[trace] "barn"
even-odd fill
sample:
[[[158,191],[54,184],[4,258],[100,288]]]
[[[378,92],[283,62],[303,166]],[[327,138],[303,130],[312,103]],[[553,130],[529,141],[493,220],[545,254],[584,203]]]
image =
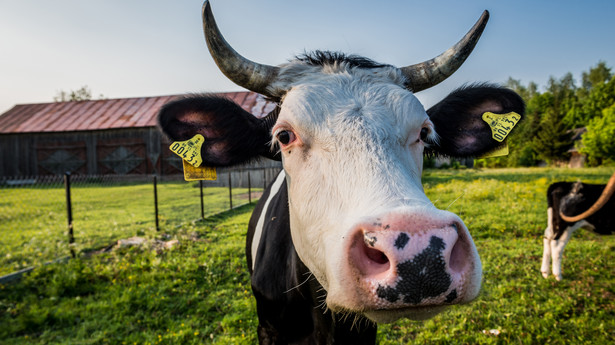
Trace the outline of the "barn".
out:
[[[57,175],[66,173],[91,175],[114,174],[147,174],[166,175],[179,174],[182,170],[181,160],[168,150],[169,143],[160,133],[156,127],[156,116],[161,106],[180,95],[166,96],[112,99],[16,105],[0,116],[0,177],[50,175]],[[231,99],[247,111],[259,117],[263,116],[273,109],[274,105],[255,92],[241,92],[219,93],[218,95]]]

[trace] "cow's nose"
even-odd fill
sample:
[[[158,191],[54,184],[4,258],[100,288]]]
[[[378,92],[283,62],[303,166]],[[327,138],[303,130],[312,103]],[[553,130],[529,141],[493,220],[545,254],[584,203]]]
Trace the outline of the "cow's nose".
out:
[[[460,280],[469,269],[469,264],[466,259],[467,244],[459,238],[458,230],[459,224],[455,222],[438,224],[430,223],[428,228],[417,228],[413,222],[399,222],[389,223],[376,221],[369,224],[363,224],[355,229],[349,255],[349,263],[358,280],[363,281],[369,293],[375,294],[378,298],[391,304],[420,305],[451,303],[457,299]]]

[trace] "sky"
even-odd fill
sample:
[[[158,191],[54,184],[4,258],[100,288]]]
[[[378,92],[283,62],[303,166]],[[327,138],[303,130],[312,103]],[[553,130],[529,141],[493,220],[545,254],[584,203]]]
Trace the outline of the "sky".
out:
[[[560,78],[570,71],[579,86],[582,72],[602,61],[615,70],[615,0],[480,0],[476,1],[352,0],[318,0],[304,1],[282,0],[211,0],[213,13],[225,38],[243,56],[259,63],[278,65],[303,52],[321,49],[362,55],[379,62],[399,66],[409,65],[431,59],[455,44],[469,29],[486,9],[490,11],[490,20],[474,52],[455,74],[440,84],[416,94],[427,108],[436,103],[457,87],[466,83],[479,82],[505,83],[510,76],[526,85],[533,80],[543,89],[550,77]],[[209,54],[203,37],[201,13],[202,0],[100,0],[0,0],[0,114],[17,104],[51,102],[60,91],[69,91],[88,86],[94,97],[117,98],[171,95],[188,93],[242,91],[219,71]]]

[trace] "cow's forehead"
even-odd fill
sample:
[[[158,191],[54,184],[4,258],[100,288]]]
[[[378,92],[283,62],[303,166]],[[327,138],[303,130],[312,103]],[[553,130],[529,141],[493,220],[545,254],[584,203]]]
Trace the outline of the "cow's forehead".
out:
[[[327,66],[323,67],[307,66],[300,68],[293,66],[292,71],[296,79],[283,99],[280,120],[292,121],[294,125],[305,128],[316,127],[325,127],[334,132],[338,129],[343,130],[346,123],[359,116],[364,123],[370,123],[392,136],[394,132],[405,133],[420,126],[427,118],[426,112],[417,98],[409,91],[403,87],[403,79],[398,69],[390,66],[370,69],[348,68],[341,66]]]

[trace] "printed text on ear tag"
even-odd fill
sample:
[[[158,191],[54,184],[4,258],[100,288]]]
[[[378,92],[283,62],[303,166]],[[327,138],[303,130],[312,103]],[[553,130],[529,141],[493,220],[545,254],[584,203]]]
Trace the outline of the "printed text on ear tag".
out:
[[[195,167],[199,167],[202,162],[201,151],[201,147],[204,141],[204,137],[199,133],[192,138],[188,140],[184,141],[178,141],[174,142],[169,146],[170,150],[176,154],[189,164]]]
[[[490,112],[486,112],[482,115],[482,119],[490,126],[492,133],[492,138],[498,142],[502,142],[509,134],[522,117],[518,113],[512,112],[504,114],[497,114]]]

